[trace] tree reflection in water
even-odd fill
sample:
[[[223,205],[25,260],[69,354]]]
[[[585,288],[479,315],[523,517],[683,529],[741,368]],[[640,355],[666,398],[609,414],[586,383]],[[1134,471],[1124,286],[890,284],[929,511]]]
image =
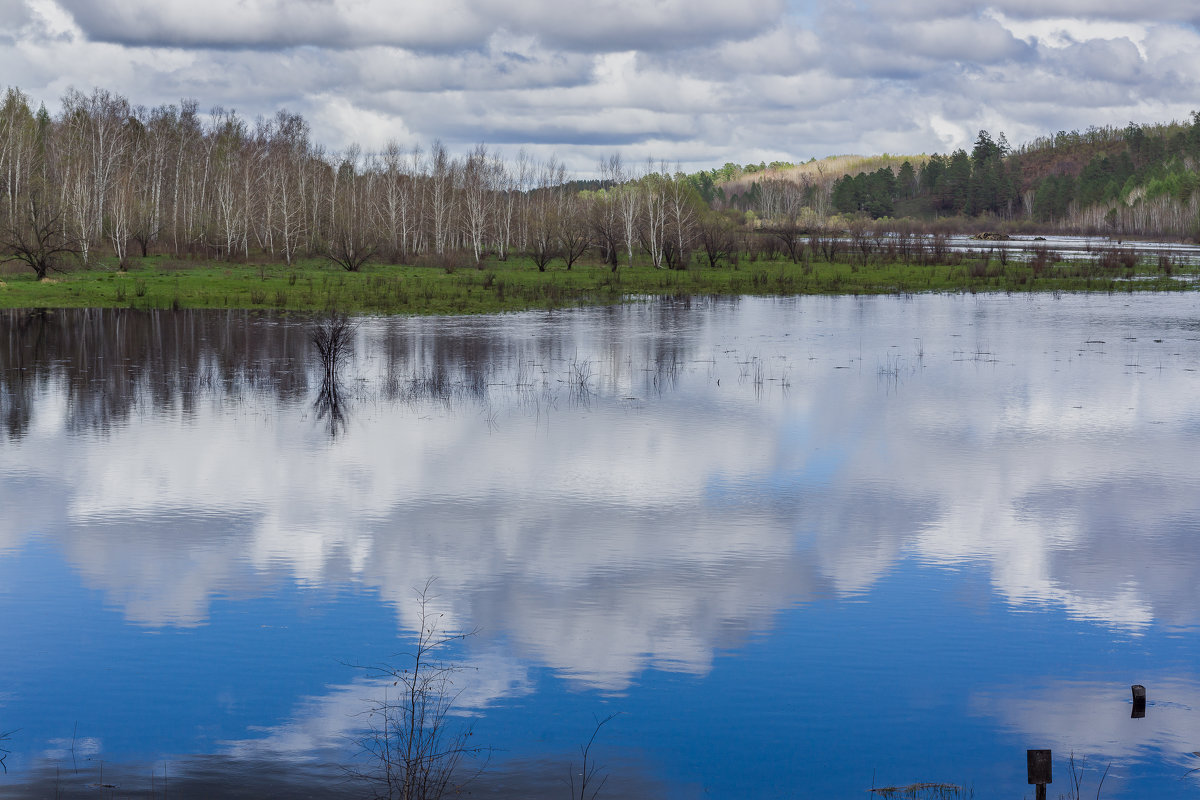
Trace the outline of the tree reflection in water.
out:
[[[353,355],[355,334],[358,326],[347,316],[331,310],[328,317],[320,321],[313,329],[310,338],[318,353],[322,367],[322,381],[314,407],[318,420],[327,422],[331,439],[345,430],[347,423],[345,402],[340,379],[341,369]]]

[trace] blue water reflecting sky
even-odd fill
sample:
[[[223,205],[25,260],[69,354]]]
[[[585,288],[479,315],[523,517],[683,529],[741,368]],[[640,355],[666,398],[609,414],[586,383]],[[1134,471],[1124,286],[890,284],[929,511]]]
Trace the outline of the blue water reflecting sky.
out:
[[[874,785],[940,780],[973,787],[978,798],[1022,794],[1025,748],[1052,747],[1058,784],[1069,752],[1110,769],[1104,797],[1197,796],[1200,736],[1196,629],[1200,579],[1200,486],[1193,466],[1200,438],[1200,330],[1194,297],[1033,297],[702,301],[460,320],[363,320],[355,360],[343,373],[346,425],[332,429],[312,405],[317,388],[302,321],[225,315],[162,315],[140,332],[135,315],[39,318],[36,341],[10,316],[0,407],[8,425],[0,450],[0,618],[7,620],[0,688],[0,730],[17,729],[0,791],[17,792],[79,754],[118,765],[195,764],[216,758],[234,783],[238,764],[345,762],[377,682],[357,665],[385,662],[407,645],[417,620],[413,588],[436,576],[434,606],[445,628],[479,630],[449,656],[462,665],[458,706],[480,742],[498,747],[483,781],[553,797],[596,716],[621,711],[600,738],[614,796],[858,796]],[[1149,686],[1148,718],[1130,720],[1129,684]]]

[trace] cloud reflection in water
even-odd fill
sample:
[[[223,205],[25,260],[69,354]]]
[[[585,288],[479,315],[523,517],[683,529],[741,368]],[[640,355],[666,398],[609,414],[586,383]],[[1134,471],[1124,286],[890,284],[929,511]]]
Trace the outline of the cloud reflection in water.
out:
[[[1200,602],[1200,557],[1192,541],[1200,523],[1196,471],[1200,349],[1185,297],[823,299],[640,303],[622,308],[473,319],[367,320],[348,369],[344,435],[332,438],[311,405],[320,378],[300,322],[242,315],[85,313],[16,320],[0,365],[7,436],[0,465],[0,555],[21,552],[36,536],[50,539],[85,582],[134,624],[156,629],[205,625],[215,596],[267,596],[283,581],[304,587],[367,586],[394,609],[401,630],[414,627],[411,589],[435,575],[446,626],[482,630],[465,658],[490,674],[467,699],[476,709],[529,690],[529,665],[543,666],[580,688],[626,693],[647,668],[703,677],[719,654],[776,625],[781,610],[804,604],[866,599],[885,578],[905,569],[983,567],[997,596],[1011,609],[1060,609],[1073,619],[1133,636],[1161,624],[1194,631]],[[298,707],[295,720],[252,742],[229,742],[230,753],[308,747],[344,730],[343,706],[358,688],[337,685]],[[1044,725],[1090,745],[1104,721],[1059,715]],[[1009,702],[978,695],[978,709],[1007,721]],[[1186,750],[1186,724],[1159,744]],[[587,363],[586,394],[575,390]]]

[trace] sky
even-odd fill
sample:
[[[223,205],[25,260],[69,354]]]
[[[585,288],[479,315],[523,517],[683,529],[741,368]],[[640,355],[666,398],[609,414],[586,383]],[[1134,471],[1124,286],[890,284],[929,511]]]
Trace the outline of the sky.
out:
[[[357,142],[370,153],[393,139],[407,149],[441,140],[456,154],[480,143],[510,158],[523,148],[538,158],[556,157],[577,175],[593,172],[599,159],[618,151],[628,160],[665,159],[688,170],[772,160],[802,161],[836,154],[929,153],[970,146],[981,128],[1017,144],[1060,130],[1185,119],[1200,103],[1200,7],[1190,0],[1022,0],[744,0],[238,0],[0,0],[0,86],[16,86],[54,113],[67,89],[106,88],[148,107],[194,98],[202,111],[224,106],[251,120],[285,108],[308,119],[314,140],[334,152]]]

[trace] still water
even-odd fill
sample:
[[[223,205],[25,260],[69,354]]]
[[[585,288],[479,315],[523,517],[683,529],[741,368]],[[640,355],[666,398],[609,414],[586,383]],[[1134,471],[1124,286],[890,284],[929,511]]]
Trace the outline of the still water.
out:
[[[590,754],[607,779],[600,798],[863,798],[873,786],[956,783],[983,799],[1028,797],[1026,749],[1053,749],[1052,798],[1068,792],[1072,754],[1086,795],[1109,798],[1200,797],[1200,308],[1196,295],[1075,296],[1032,295],[650,301],[612,308],[477,318],[360,319],[335,406],[323,395],[307,319],[220,312],[4,312],[0,326],[0,732],[9,732],[0,797],[370,797],[371,788],[347,776],[373,766],[359,752],[366,710],[386,687],[365,665],[402,665],[418,624],[420,586],[441,630],[474,632],[441,654],[458,667],[453,727],[467,725],[490,756],[466,791],[482,797],[565,797],[583,745],[607,715]],[[1147,686],[1146,718],[1131,719],[1130,684]]]
[[[1116,237],[1064,235],[1038,236],[1016,236],[1006,240],[992,241],[975,239],[965,235],[947,236],[946,246],[953,251],[987,254],[992,258],[999,258],[1002,251],[1014,259],[1027,259],[1036,251],[1045,251],[1053,261],[1082,261],[1095,260],[1114,252],[1135,254],[1143,264],[1153,264],[1160,259],[1167,259],[1176,266],[1200,264],[1200,245],[1184,242],[1125,240]],[[927,247],[931,244],[927,236],[924,241]]]

